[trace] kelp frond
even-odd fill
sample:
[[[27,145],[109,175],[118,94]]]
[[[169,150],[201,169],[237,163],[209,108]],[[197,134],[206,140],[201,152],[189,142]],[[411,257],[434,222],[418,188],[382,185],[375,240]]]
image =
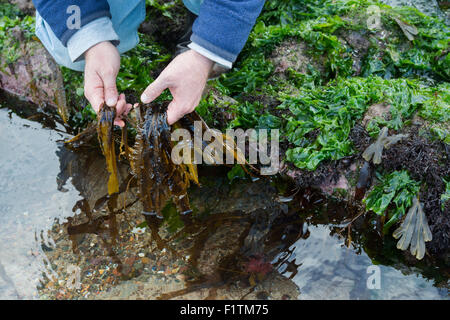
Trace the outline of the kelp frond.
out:
[[[185,214],[191,211],[187,193],[188,188],[191,180],[198,183],[197,169],[194,164],[188,166],[184,165],[177,165],[172,162],[171,157],[172,146],[170,138],[170,128],[167,122],[167,116],[166,112],[167,104],[156,104],[152,105],[140,105],[137,109],[137,130],[136,141],[130,159],[133,174],[137,179],[139,190],[139,194],[144,207],[144,212],[148,214],[157,214],[159,217],[168,200],[172,199],[180,213]]]
[[[98,116],[97,130],[99,142],[101,147],[102,152],[106,159],[107,169],[109,173],[108,188],[108,193],[111,195],[116,193],[119,191],[119,187],[116,156],[115,149],[115,145],[113,137],[113,124],[115,116],[115,108],[111,108],[103,104],[100,109]]]
[[[406,250],[410,245],[410,252],[419,260],[423,258],[425,253],[425,242],[432,240],[432,236],[425,214],[423,210],[423,206],[416,197],[414,197],[413,204],[400,227],[394,231],[393,236],[396,239],[400,239],[397,243],[397,248],[401,250]]]
[[[380,164],[382,156],[383,148],[388,148],[402,139],[408,136],[404,134],[395,135],[388,137],[388,127],[383,127],[377,139],[377,141],[372,144],[363,152],[362,157],[368,162],[372,159],[374,164]]]

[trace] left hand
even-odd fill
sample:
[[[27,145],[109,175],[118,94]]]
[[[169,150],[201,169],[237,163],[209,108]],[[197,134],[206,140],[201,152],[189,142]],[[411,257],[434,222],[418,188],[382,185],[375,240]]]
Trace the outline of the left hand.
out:
[[[157,79],[146,88],[141,97],[142,103],[149,103],[156,99],[165,89],[169,89],[173,97],[173,99],[168,107],[167,114],[167,121],[170,126],[185,115],[194,111],[201,99],[201,97],[214,62],[193,50],[189,50],[175,57],[171,62],[161,73]]]

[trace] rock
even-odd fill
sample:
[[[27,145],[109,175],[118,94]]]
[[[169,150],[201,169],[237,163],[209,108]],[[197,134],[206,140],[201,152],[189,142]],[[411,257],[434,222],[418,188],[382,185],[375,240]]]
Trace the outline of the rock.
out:
[[[35,11],[35,9],[32,0],[9,0],[9,2],[15,5],[23,12],[29,15],[33,14]]]
[[[434,0],[380,0],[384,3],[393,7],[400,6],[409,6],[414,7],[423,13],[427,15],[434,16],[445,19],[448,25],[450,20],[448,11],[447,14],[443,13],[439,6],[438,1]]]
[[[352,66],[355,76],[359,76],[361,72],[363,60],[367,53],[370,46],[370,42],[368,37],[365,31],[360,31],[350,30],[344,29],[339,36],[340,41],[351,47],[352,51],[352,56],[353,64]]]
[[[58,187],[61,191],[69,179],[75,187],[88,202],[91,209],[93,209],[98,201],[107,195],[107,183],[109,174],[105,167],[105,158],[95,150],[83,153],[75,152],[65,148],[62,148],[56,152],[60,158],[60,172],[57,178]],[[121,162],[118,162],[118,169],[119,183],[122,184],[128,176],[128,167]],[[127,204],[135,198],[134,189],[119,195],[119,204],[127,198]]]
[[[308,47],[304,42],[300,42],[294,39],[290,39],[283,42],[274,49],[270,58],[275,67],[274,73],[282,77],[285,77],[285,73],[288,69],[292,69],[297,72],[303,74],[307,74],[309,70],[309,66],[313,67],[322,74],[324,73],[324,64],[322,59],[313,58],[308,52]]]
[[[374,104],[368,108],[366,112],[362,121],[362,125],[367,129],[367,126],[372,119],[378,117],[382,118],[385,120],[389,120],[390,115],[389,111],[391,107],[389,104],[381,103],[377,103],[379,104]]]
[[[345,175],[340,175],[338,180],[335,182],[330,179],[326,179],[322,185],[320,187],[321,191],[325,193],[325,194],[332,195],[336,189],[340,189],[342,190],[349,191],[351,187]]]
[[[322,68],[319,62],[315,61],[307,52],[307,45],[303,42],[298,42],[293,39],[282,42],[272,53],[271,60],[274,64],[276,73],[284,73],[287,69],[291,68],[296,71],[302,73],[307,73],[308,69],[308,65],[312,65],[320,70]]]
[[[11,94],[18,96],[44,109],[49,109],[52,111],[58,110],[64,121],[67,117],[67,107],[62,74],[59,68],[50,55],[39,41],[34,37],[30,40],[26,40],[22,31],[17,27],[10,29],[11,34],[21,42],[17,49],[19,58],[12,63],[7,62],[4,57],[0,57],[0,88]]]

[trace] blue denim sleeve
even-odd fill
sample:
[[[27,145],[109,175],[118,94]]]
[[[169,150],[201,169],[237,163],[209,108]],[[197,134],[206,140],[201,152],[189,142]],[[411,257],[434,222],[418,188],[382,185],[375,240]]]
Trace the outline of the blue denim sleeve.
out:
[[[110,9],[107,0],[32,0],[37,10],[42,17],[50,26],[52,30],[65,47],[68,41],[78,30],[69,28],[67,22],[73,13],[72,11],[68,10],[69,7],[75,5],[80,8],[80,16],[81,28],[92,21],[102,17],[107,17],[111,18]]]
[[[193,33],[191,37],[191,41],[197,44],[228,61],[234,62],[245,44],[252,28],[264,5],[265,0],[204,0],[200,8],[199,15],[193,26]]]

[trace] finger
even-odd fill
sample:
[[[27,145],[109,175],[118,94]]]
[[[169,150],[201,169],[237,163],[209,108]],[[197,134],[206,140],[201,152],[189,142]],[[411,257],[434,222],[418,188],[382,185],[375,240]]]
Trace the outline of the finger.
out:
[[[116,113],[117,117],[121,116],[124,112],[126,109],[126,104],[125,95],[123,94],[122,93],[119,97],[116,107]]]
[[[132,104],[126,104],[126,109],[124,113],[124,115],[128,115],[128,114],[131,110],[133,108]]]
[[[104,103],[103,94],[103,89],[102,87],[100,88],[91,88],[90,90],[86,91],[85,95],[95,112],[98,113],[100,108]]]
[[[157,98],[168,86],[163,78],[159,77],[157,79],[146,88],[141,96],[141,101],[146,104],[151,102]]]
[[[101,78],[97,74],[93,75],[89,74],[85,74],[85,83],[84,88],[85,96],[90,103],[94,110],[98,113],[100,107],[104,102],[104,95],[103,84]]]
[[[123,120],[119,119],[116,118],[114,121],[114,125],[116,125],[120,127],[124,127],[125,123]]]
[[[176,104],[175,100],[171,100],[173,101],[169,104],[167,111],[167,121],[169,125],[171,125],[177,121],[185,115],[185,112],[182,110],[185,110],[185,108],[183,108]]]
[[[113,107],[117,104],[118,100],[118,93],[116,85],[116,77],[110,73],[106,73],[102,78],[104,87],[104,95],[106,103],[108,106]]]

